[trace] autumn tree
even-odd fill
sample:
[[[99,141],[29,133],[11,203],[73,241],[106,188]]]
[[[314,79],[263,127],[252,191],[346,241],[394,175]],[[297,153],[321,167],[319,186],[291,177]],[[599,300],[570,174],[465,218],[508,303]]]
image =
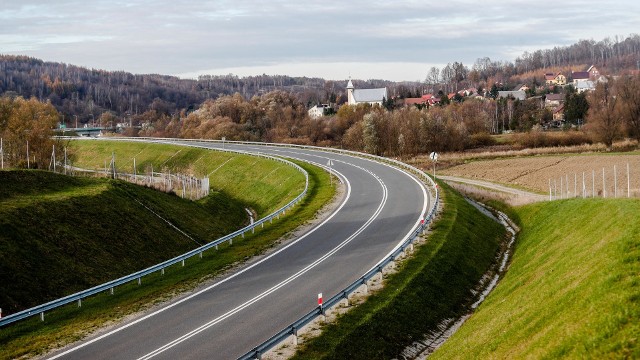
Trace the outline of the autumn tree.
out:
[[[615,89],[612,81],[597,84],[594,91],[590,93],[588,97],[589,103],[589,109],[587,114],[588,128],[597,139],[605,144],[608,150],[611,150],[613,141],[620,136],[622,123],[619,114],[619,99],[616,95]]]
[[[26,100],[21,97],[14,98],[2,97],[0,101],[0,135],[3,139],[4,160],[17,167],[27,167],[27,163],[32,168],[47,168],[51,160],[52,150],[56,142],[52,137],[54,129],[59,120],[59,114],[50,103],[43,103],[33,98]],[[27,161],[27,152],[29,157]]]
[[[618,81],[618,92],[620,104],[620,113],[630,135],[631,136],[638,140],[638,145],[640,148],[640,75],[632,77],[627,77],[623,78]]]

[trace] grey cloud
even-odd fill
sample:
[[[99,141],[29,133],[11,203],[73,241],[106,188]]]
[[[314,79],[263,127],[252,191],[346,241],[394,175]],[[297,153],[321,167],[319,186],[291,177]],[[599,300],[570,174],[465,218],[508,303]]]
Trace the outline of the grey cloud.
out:
[[[600,38],[609,35],[628,35],[640,18],[640,5],[630,1],[620,1],[615,6],[597,1],[454,1],[442,2],[408,1],[313,1],[304,4],[287,0],[265,2],[252,0],[236,1],[188,1],[150,0],[128,1],[88,0],[27,1],[9,3],[0,10],[0,52],[23,53],[48,60],[61,61],[87,66],[136,72],[183,73],[216,68],[299,62],[420,62],[432,64],[460,61],[470,65],[476,58],[488,56],[494,59],[511,59],[514,49],[532,49],[545,44],[549,46],[569,44],[581,38]],[[371,77],[385,77],[373,73]]]

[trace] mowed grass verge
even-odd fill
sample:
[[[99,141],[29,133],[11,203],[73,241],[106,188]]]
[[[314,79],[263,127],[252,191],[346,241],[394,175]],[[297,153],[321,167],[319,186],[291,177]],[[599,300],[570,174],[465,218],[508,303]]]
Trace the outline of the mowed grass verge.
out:
[[[522,228],[509,270],[496,288],[457,333],[432,355],[432,359],[511,358],[551,359],[558,358],[640,358],[640,223],[637,218],[640,213],[640,201],[627,199],[609,200],[590,199],[584,200],[575,199],[534,204],[514,209]]]
[[[413,256],[401,265],[398,272],[388,277],[382,290],[372,295],[364,302],[339,318],[336,323],[327,325],[322,334],[302,345],[294,359],[388,359],[398,356],[405,347],[422,338],[427,332],[435,329],[439,323],[445,319],[457,316],[466,311],[464,304],[470,297],[469,290],[474,287],[493,261],[500,242],[504,239],[505,231],[501,225],[482,214],[446,184],[441,185],[445,206],[440,218],[433,224],[433,231],[424,245],[418,247]]]
[[[222,245],[219,249],[205,252],[202,260],[197,257],[186,261],[186,267],[178,265],[168,269],[164,275],[154,274],[144,277],[140,287],[135,283],[115,288],[115,295],[101,294],[83,301],[81,309],[73,304],[46,314],[44,324],[37,317],[0,329],[0,358],[7,359],[40,354],[50,349],[79,339],[99,327],[169,298],[172,294],[188,290],[228,269],[234,264],[261,253],[272,246],[283,236],[314,216],[321,207],[333,198],[335,190],[329,183],[328,175],[321,169],[298,163],[310,173],[310,190],[304,201],[278,220],[253,234],[247,234],[246,239],[235,239],[232,245]],[[101,182],[124,187],[132,187],[149,193],[149,199],[154,211],[172,215],[172,220],[191,217],[191,211],[185,209],[174,211],[165,208],[163,202],[154,196],[167,197],[188,204],[192,202],[148,189],[109,180],[83,179],[71,179],[80,182],[97,182],[86,186],[98,193],[104,193]],[[294,182],[296,187],[304,186],[303,175],[287,166],[295,173],[279,172],[290,177],[300,176],[296,179],[280,178],[271,173],[268,178],[282,190],[272,190],[277,196],[278,202],[286,203],[302,190],[292,190],[292,186],[287,187],[288,181]],[[198,239],[206,239],[212,236],[211,229],[215,224],[208,222],[184,228]],[[262,165],[254,163],[254,158],[239,160],[234,159],[237,155],[226,154],[227,158],[219,161],[213,170],[220,171],[231,162],[238,161],[254,169]],[[61,189],[42,192],[51,197],[61,197],[56,192],[78,192],[74,187],[63,184]],[[263,212],[280,206],[254,201],[250,206],[262,207]],[[212,178],[212,187],[231,189],[238,186],[239,181],[228,187],[223,184],[215,184]],[[243,212],[243,221],[247,221],[242,202],[234,198],[230,201],[240,205],[238,212]],[[200,154],[195,159],[206,159],[217,154]],[[35,191],[26,191],[25,196],[39,197]],[[243,194],[245,199],[257,198],[256,194]],[[137,222],[137,227],[147,227],[146,222]],[[216,201],[211,201],[226,209],[225,203]],[[144,152],[153,153],[153,148],[145,148]],[[214,193],[222,196],[227,192],[219,191]],[[122,224],[116,221],[115,225],[122,229]],[[260,180],[265,178],[256,176],[253,180]],[[207,198],[195,203],[208,202]],[[7,197],[15,198],[15,194],[11,193]],[[79,156],[76,165],[83,160]],[[230,176],[226,181],[234,181]],[[170,149],[172,156],[176,152]],[[198,151],[216,153],[207,150]],[[141,199],[139,194],[133,196]]]
[[[105,164],[109,164],[114,154],[117,171],[133,173],[134,157],[137,174],[145,174],[151,171],[190,174],[200,177],[208,176],[213,190],[225,193],[256,211],[260,218],[283,206],[300,193],[304,187],[304,175],[289,165],[258,157],[175,145],[120,141],[86,140],[69,141],[69,150],[73,159],[73,165],[82,168],[96,170],[104,170]]]

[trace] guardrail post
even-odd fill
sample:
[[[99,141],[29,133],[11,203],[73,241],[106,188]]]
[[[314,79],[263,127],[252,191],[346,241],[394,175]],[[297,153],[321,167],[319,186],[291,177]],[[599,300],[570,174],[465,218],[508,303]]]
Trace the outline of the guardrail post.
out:
[[[199,252],[199,257],[201,260],[203,256],[203,252]]]
[[[293,336],[293,346],[298,346],[298,328],[294,326],[292,329],[291,333]]]
[[[261,223],[261,228],[264,228],[264,222]]]
[[[114,289],[112,286],[110,289],[110,294],[113,295],[114,295]]]
[[[255,227],[256,226],[252,227],[252,234],[256,233],[255,232]]]
[[[242,237],[244,240],[245,236],[244,232],[242,232],[242,233]]]
[[[186,266],[185,265],[185,260],[184,259],[180,262],[182,263],[182,267]]]
[[[231,239],[233,238],[229,239],[229,245],[232,245],[233,243],[233,239]]]
[[[137,280],[139,281],[137,281],[139,286],[140,284],[141,286],[141,277],[137,277],[139,278]]]
[[[215,247],[216,250],[218,250],[218,244],[216,244]]]
[[[41,312],[40,314],[40,318],[43,323],[44,321],[44,312]]]
[[[79,309],[82,305],[82,299],[78,299],[77,305],[78,303],[78,307]]]
[[[165,268],[162,268],[161,271],[161,275],[164,275],[165,273]]]

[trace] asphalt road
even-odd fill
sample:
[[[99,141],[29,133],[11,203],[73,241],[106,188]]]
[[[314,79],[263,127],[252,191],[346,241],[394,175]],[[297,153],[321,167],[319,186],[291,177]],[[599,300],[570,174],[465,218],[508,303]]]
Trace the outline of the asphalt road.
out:
[[[329,159],[333,159],[333,168],[344,177],[346,189],[342,204],[326,220],[299,238],[256,263],[244,267],[216,283],[187,297],[179,299],[158,310],[127,322],[104,334],[95,336],[55,354],[51,358],[74,359],[234,359],[256,346],[315,307],[318,293],[323,293],[325,298],[331,297],[361,276],[392,251],[419,223],[430,205],[426,189],[414,178],[394,168],[367,160],[338,154],[291,148],[266,147],[251,145],[238,146],[225,144],[226,148],[255,151],[326,164]],[[221,148],[221,144],[201,143],[205,146]]]

